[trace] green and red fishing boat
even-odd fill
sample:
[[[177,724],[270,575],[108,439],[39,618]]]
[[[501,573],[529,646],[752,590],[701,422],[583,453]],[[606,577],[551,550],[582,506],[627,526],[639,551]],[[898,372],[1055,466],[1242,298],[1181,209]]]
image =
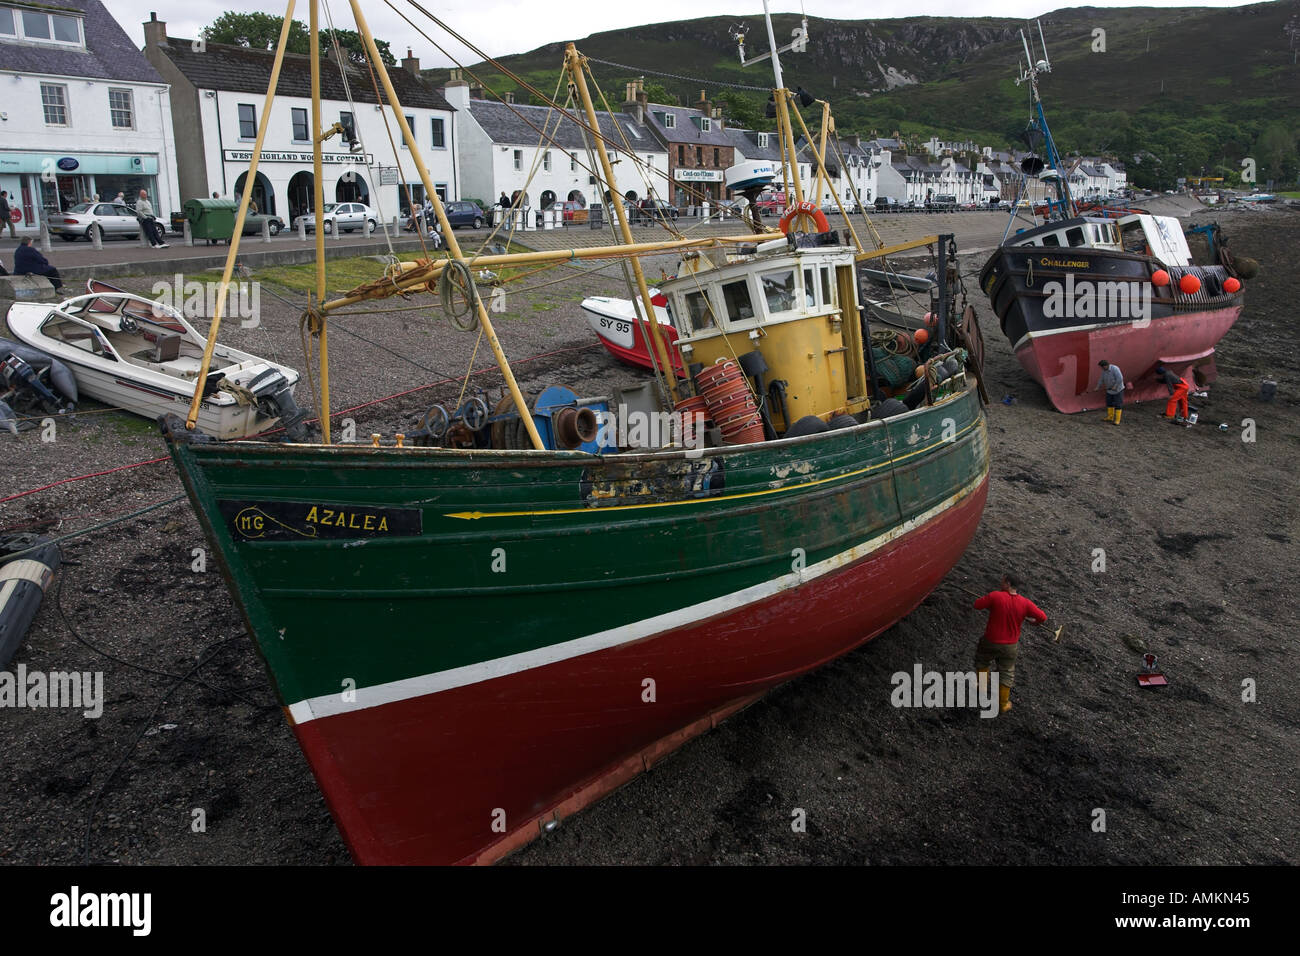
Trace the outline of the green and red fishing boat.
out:
[[[422,439],[333,444],[324,395],[322,443],[218,442],[173,416],[163,426],[177,469],[338,826],[358,863],[483,863],[498,859],[771,689],[865,643],[911,612],[956,564],[974,535],[988,495],[988,437],[972,355],[946,345],[942,322],[928,347],[915,352],[915,379],[888,387],[872,363],[871,336],[857,290],[857,252],[833,235],[682,240],[679,275],[659,284],[676,334],[679,363],[670,361],[655,322],[647,323],[667,413],[690,409],[697,422],[651,447],[634,448],[592,431],[593,405],[571,396],[527,399],[516,384],[455,238],[444,220],[449,257],[394,265],[385,279],[308,310],[309,326],[320,330],[333,307],[446,282],[473,312],[498,358],[509,396],[487,417],[469,404],[428,422]],[[570,46],[566,61],[591,130],[597,130],[580,58]],[[354,14],[400,125],[402,113],[355,3]],[[483,255],[474,269],[505,270],[527,256]],[[615,252],[564,250],[554,260],[651,251],[634,243]],[[655,315],[639,265],[631,259],[647,315]],[[603,173],[612,182],[604,145],[596,140]],[[792,94],[776,91],[781,111]]]

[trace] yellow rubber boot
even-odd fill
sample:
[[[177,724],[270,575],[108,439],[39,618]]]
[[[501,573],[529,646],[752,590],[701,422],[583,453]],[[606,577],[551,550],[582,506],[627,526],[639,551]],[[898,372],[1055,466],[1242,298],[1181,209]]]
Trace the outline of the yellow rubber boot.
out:
[[[1115,409],[1111,407],[1107,407],[1106,412],[1106,421],[1115,421]]]
[[[1122,415],[1122,409],[1114,409],[1114,415],[1113,420],[1114,424],[1118,426],[1120,423]]]
[[[1010,701],[1010,688],[1002,684],[999,688],[1000,706],[1000,712],[1005,713],[1013,707]]]

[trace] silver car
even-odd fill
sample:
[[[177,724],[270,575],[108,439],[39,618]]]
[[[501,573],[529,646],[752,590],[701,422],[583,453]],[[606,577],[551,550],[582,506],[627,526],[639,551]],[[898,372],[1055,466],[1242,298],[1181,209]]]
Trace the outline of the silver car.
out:
[[[94,231],[98,231],[101,240],[114,237],[138,238],[140,230],[139,222],[133,209],[123,204],[106,202],[82,202],[61,213],[50,214],[48,224],[49,232],[66,241],[81,239],[91,239]]]
[[[358,202],[330,203],[325,205],[324,210],[322,231],[329,235],[336,229],[349,232],[359,229],[368,234],[374,231],[377,226],[377,214],[367,205]],[[315,231],[317,217],[313,212],[297,217],[293,222],[293,228],[297,229],[300,220],[308,232]]]

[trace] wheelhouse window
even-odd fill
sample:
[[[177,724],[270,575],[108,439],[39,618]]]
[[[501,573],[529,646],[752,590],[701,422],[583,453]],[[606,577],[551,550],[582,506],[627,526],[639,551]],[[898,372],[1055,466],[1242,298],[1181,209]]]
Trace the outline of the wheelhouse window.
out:
[[[685,294],[686,309],[690,325],[689,333],[701,332],[715,327],[715,322],[712,310],[706,294],[701,291],[692,291]]]
[[[759,280],[766,302],[769,314],[792,311],[797,303],[795,275],[793,268],[760,274]]]
[[[1069,246],[1074,247],[1085,245],[1086,241],[1083,228],[1078,226],[1070,228],[1066,232],[1066,240]]]
[[[747,280],[742,279],[721,285],[725,307],[729,321],[734,322],[748,321],[755,319],[755,313]]]
[[[817,296],[816,271],[812,268],[805,268],[802,270],[803,276],[803,287],[805,307],[809,309],[815,309],[817,305]]]
[[[251,104],[238,104],[239,135],[241,139],[255,139],[257,132],[256,114],[255,107]]]
[[[832,280],[832,268],[829,266],[823,266],[820,270],[823,304],[831,306],[837,305],[837,290],[836,285]]]
[[[1057,233],[1051,233],[1043,236],[1042,241],[1043,246],[1058,247],[1061,245],[1060,238]]]

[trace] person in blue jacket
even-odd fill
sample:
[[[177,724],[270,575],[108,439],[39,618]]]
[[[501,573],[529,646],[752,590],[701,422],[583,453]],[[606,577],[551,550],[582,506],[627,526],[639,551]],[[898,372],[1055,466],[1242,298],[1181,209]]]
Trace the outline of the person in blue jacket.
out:
[[[56,291],[62,287],[62,281],[56,268],[52,266],[42,253],[32,245],[32,237],[25,237],[17,247],[14,254],[14,275],[36,275],[45,276],[51,283]]]

